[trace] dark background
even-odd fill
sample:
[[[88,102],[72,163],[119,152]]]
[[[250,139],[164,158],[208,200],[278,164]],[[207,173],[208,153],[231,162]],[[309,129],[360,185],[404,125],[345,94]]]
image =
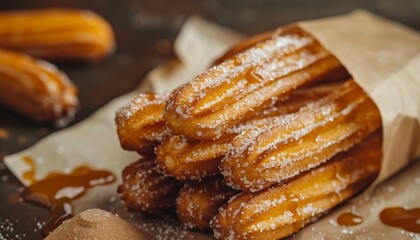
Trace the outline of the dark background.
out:
[[[199,16],[240,32],[251,35],[269,30],[294,21],[330,16],[347,13],[355,9],[362,8],[420,30],[420,0],[373,0],[369,1],[363,0],[276,0],[237,0],[233,1],[221,0],[202,0],[198,1],[188,0],[153,0],[149,1],[117,0],[112,1],[96,0],[58,0],[54,1],[36,0],[19,1],[15,0],[0,0],[0,11],[55,7],[92,9],[109,21],[114,28],[117,44],[117,50],[111,57],[95,64],[57,63],[58,67],[65,72],[77,85],[82,108],[72,124],[79,122],[112,99],[135,88],[149,70],[173,58],[172,44],[184,21],[190,16]],[[0,108],[0,131],[7,132],[8,136],[0,135],[0,239],[42,239],[39,229],[41,223],[48,216],[48,211],[42,208],[21,202],[19,196],[22,186],[4,165],[2,161],[4,156],[24,149],[57,129],[47,125],[38,125],[20,117],[5,109]]]

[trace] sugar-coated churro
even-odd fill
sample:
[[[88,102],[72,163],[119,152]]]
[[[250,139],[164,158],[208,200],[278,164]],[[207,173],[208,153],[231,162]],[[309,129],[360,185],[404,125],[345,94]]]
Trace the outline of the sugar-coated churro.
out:
[[[356,194],[371,184],[379,172],[381,155],[382,133],[378,131],[362,143],[347,151],[336,156],[330,161],[318,167],[287,181],[254,193],[242,193],[234,197],[222,208],[217,216],[212,221],[211,225],[214,230],[214,236],[218,239],[251,239],[260,240],[279,239],[293,234],[346,199]]]
[[[121,195],[121,197],[128,209],[132,211],[144,213],[155,213],[166,208],[173,207],[180,188],[181,188],[183,184],[173,178],[162,175],[157,172],[155,162],[153,159],[140,159],[126,167],[123,171],[122,176],[123,183],[118,187],[118,191]]]
[[[162,113],[164,106],[166,95],[162,94],[148,93],[141,93],[131,99],[130,102],[118,110],[116,114],[115,120],[120,143],[123,149],[137,151],[139,154],[149,156],[154,155],[154,148],[163,138],[167,133],[166,127],[162,117]]]
[[[171,130],[178,135],[184,135],[189,138],[196,139],[214,139],[222,136],[225,131],[267,107],[277,100],[288,96],[292,91],[305,85],[317,81],[332,72],[342,67],[339,61],[319,44],[315,39],[302,31],[297,31],[274,35],[268,40],[262,42],[211,68],[191,81],[174,90],[167,100],[164,113],[164,118]]]
[[[216,177],[197,182],[187,182],[181,189],[179,195],[176,201],[177,214],[181,222],[189,228],[196,228],[202,230],[210,229],[209,223],[212,218],[218,213],[218,209],[228,201],[230,197],[239,192],[225,185],[221,177]]]
[[[353,80],[349,80],[339,88],[323,98],[313,103],[266,126],[244,131],[231,142],[230,148],[219,166],[227,184],[244,191],[256,191],[287,179],[312,168],[328,160],[337,153],[344,151],[359,143],[366,137],[376,130],[381,127],[381,117],[379,111],[374,103],[366,94]]]

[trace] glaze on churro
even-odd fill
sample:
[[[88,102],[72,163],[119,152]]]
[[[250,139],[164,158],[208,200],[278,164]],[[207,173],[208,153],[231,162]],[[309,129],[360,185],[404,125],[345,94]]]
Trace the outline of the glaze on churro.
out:
[[[60,71],[53,65],[44,61],[35,59],[24,54],[0,49],[0,104],[9,108],[19,114],[39,122],[52,122],[59,126],[63,126],[73,119],[79,104],[77,96],[77,89],[64,73]]]

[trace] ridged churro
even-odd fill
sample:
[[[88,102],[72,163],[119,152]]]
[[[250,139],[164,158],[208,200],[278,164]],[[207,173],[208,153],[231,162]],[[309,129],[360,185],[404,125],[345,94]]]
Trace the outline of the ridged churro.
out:
[[[287,115],[275,122],[266,126],[244,131],[231,142],[230,148],[219,166],[227,184],[243,191],[256,191],[295,176],[302,172],[315,167],[328,160],[336,154],[346,150],[359,143],[374,131],[381,127],[381,117],[379,111],[374,103],[367,95],[353,80],[349,80],[339,88],[323,98],[305,107],[301,108],[298,112]]]
[[[31,10],[0,12],[0,47],[19,51],[39,58],[57,60],[76,60],[95,61],[104,57],[112,52],[115,46],[113,33],[111,27],[103,18],[92,12],[87,10],[67,9],[43,9],[39,10]]]
[[[24,116],[39,122],[53,122],[60,126],[64,125],[74,117],[78,106],[77,89],[64,73],[60,71],[53,65],[47,62],[41,60],[37,60],[24,54],[4,50],[0,50],[0,104],[5,106]]]
[[[222,137],[215,140],[192,142],[183,136],[167,136],[156,149],[156,160],[159,167],[163,172],[180,180],[194,180],[201,179],[208,176],[219,174],[218,165],[228,149],[228,145],[232,140],[236,136],[243,131],[254,128],[263,127],[279,119],[283,115],[297,111],[301,107],[326,95],[338,87],[338,84],[324,84],[296,91],[286,100],[255,114],[251,119],[232,128],[225,132]]]
[[[141,159],[132,163],[123,170],[122,175],[122,184],[118,187],[118,191],[127,208],[132,211],[143,213],[155,213],[163,209],[173,207],[180,188],[181,188],[183,184],[173,178],[162,175],[157,172],[155,162],[153,159]]]
[[[145,93],[141,93],[131,99],[130,102],[118,110],[116,114],[115,120],[120,143],[123,149],[137,151],[139,154],[149,156],[154,155],[154,148],[163,138],[167,132],[166,125],[162,117],[162,114],[166,97],[166,94]]]
[[[225,131],[248,118],[279,100],[288,96],[292,91],[305,85],[321,79],[333,71],[341,68],[339,61],[319,44],[315,39],[302,31],[297,31],[279,34],[244,51],[214,67],[173,91],[167,100],[164,113],[164,118],[171,130],[178,135],[185,135],[187,138],[205,140],[221,137]]]
[[[242,193],[232,198],[212,221],[211,225],[214,230],[214,236],[218,239],[251,239],[260,240],[279,239],[291,235],[319,217],[335,206],[358,193],[372,183],[379,172],[381,155],[382,133],[378,132],[360,144],[345,152],[335,156],[332,160],[317,168],[313,169],[283,183],[278,184],[255,193]]]
[[[209,221],[218,213],[218,209],[228,201],[228,199],[239,192],[225,185],[221,177],[217,177],[215,178],[208,179],[198,182],[188,182],[182,187],[176,201],[176,207],[178,216],[181,222],[189,228],[196,228],[202,230],[206,230],[210,228]]]

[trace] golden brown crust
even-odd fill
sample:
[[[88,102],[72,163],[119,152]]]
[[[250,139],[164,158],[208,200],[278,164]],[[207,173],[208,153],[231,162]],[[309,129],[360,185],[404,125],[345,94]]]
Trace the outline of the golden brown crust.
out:
[[[338,153],[346,150],[360,142],[381,126],[381,117],[379,111],[373,102],[366,94],[354,81],[350,80],[345,83],[338,89],[327,96],[301,109],[297,112],[283,117],[269,125],[245,131],[231,142],[230,148],[219,166],[227,184],[243,191],[256,191],[287,179],[319,165]]]
[[[233,137],[231,134],[212,141],[202,141],[195,143],[189,143],[185,137],[181,136],[168,136],[156,149],[156,160],[160,171],[179,180],[198,180],[210,176],[218,174],[219,172],[218,166],[228,147],[228,143]]]
[[[267,107],[277,100],[288,96],[293,90],[320,79],[329,73],[341,67],[339,61],[327,51],[313,38],[301,31],[293,33],[275,35],[270,39],[254,46],[214,67],[173,91],[166,103],[164,114],[164,118],[171,130],[178,135],[184,135],[189,138],[205,140],[218,138],[228,129],[248,118]]]
[[[39,122],[53,122],[60,126],[64,125],[74,117],[78,106],[77,89],[64,73],[60,71],[53,65],[44,61],[34,59],[26,55],[10,51],[0,50],[0,104],[5,106],[24,116]]]
[[[189,228],[196,228],[202,230],[206,230],[210,228],[209,223],[212,218],[218,213],[218,209],[228,201],[230,197],[239,192],[225,185],[221,177],[217,177],[215,178],[208,179],[198,182],[188,182],[182,187],[176,201],[177,214],[181,222]]]
[[[166,94],[146,93],[141,93],[131,99],[129,103],[128,103],[117,111],[115,119],[120,143],[123,149],[128,150],[136,151],[140,154],[146,156],[150,156],[154,155],[154,149],[167,133],[166,125],[162,117],[162,114],[166,97]]]
[[[194,180],[201,179],[208,176],[219,174],[218,166],[221,160],[224,156],[232,139],[243,131],[259,127],[263,127],[275,121],[285,114],[295,112],[301,107],[326,95],[339,86],[336,84],[324,84],[313,87],[298,90],[291,94],[289,98],[283,102],[279,102],[274,106],[257,113],[250,119],[226,131],[223,136],[215,140],[201,141],[197,141],[193,142],[189,141],[183,136],[169,136],[164,139],[156,149],[156,160],[159,167],[163,172],[180,180]]]
[[[309,223],[314,221],[321,215],[335,206],[364,189],[372,183],[379,172],[381,155],[382,133],[379,131],[362,143],[351,149],[334,157],[332,160],[317,168],[313,169],[285,182],[273,186],[255,193],[243,193],[234,197],[222,208],[217,216],[212,221],[211,225],[214,230],[214,234],[217,239],[279,239],[295,233]]]
[[[41,10],[34,10],[16,11],[0,12],[0,47],[21,51],[36,57],[47,59],[60,60],[79,60],[96,61],[108,55],[113,51],[115,43],[113,33],[111,27],[103,18],[92,12],[87,10],[65,9],[45,9]]]
[[[127,208],[131,211],[143,213],[155,213],[166,208],[173,207],[180,188],[181,188],[183,184],[173,178],[162,175],[157,172],[156,169],[155,161],[151,159],[141,159],[135,162],[134,162],[125,168],[122,173],[122,184],[118,187],[118,191]]]

